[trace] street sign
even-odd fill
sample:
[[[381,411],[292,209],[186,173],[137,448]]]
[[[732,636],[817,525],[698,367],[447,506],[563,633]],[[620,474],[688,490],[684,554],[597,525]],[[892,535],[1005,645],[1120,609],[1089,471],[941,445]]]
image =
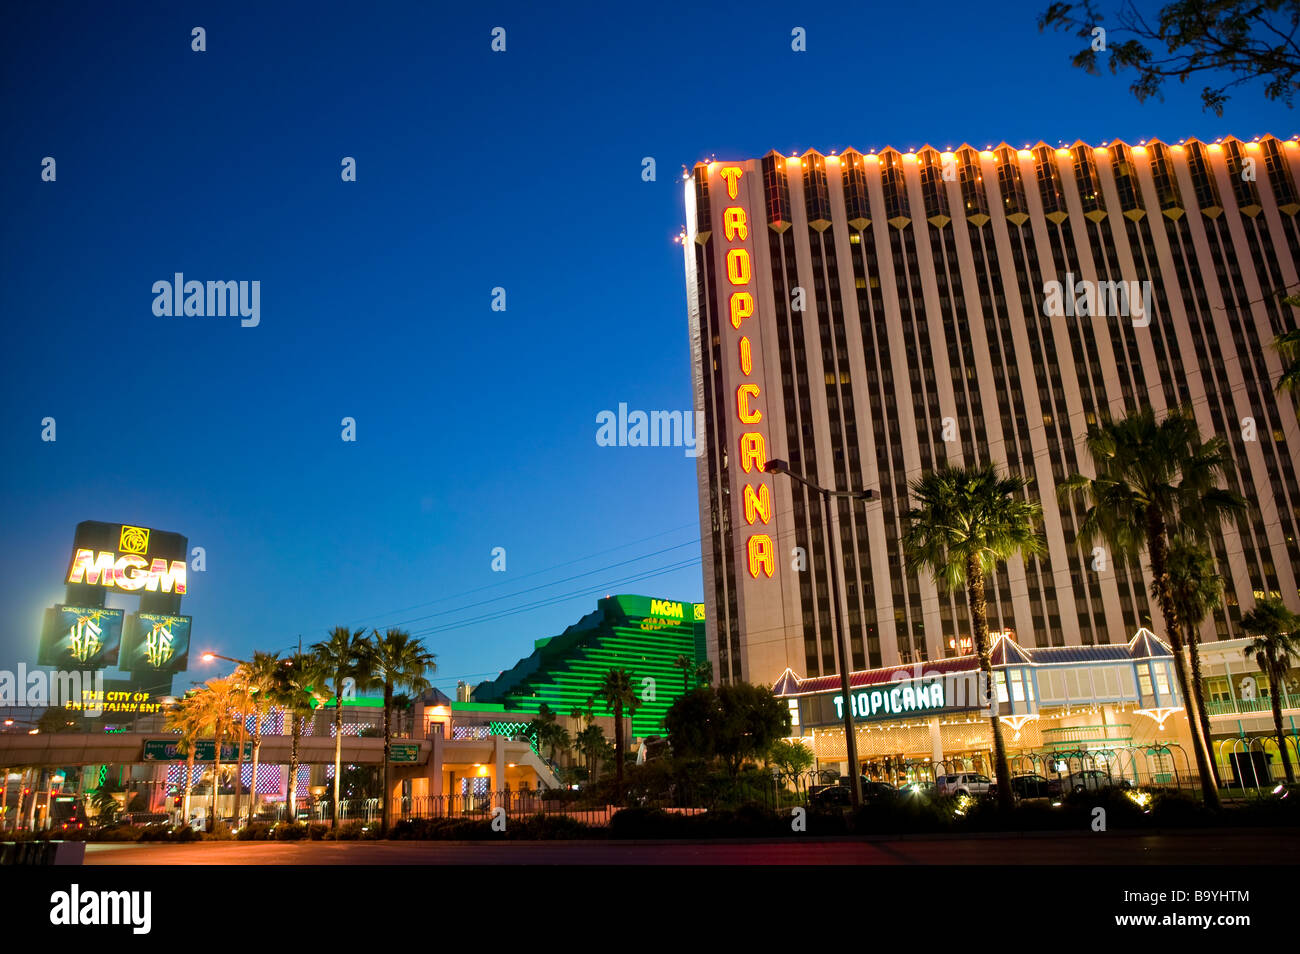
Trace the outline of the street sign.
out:
[[[146,740],[143,745],[142,761],[158,761],[183,762],[188,759],[188,754],[178,751],[180,739],[168,739],[164,740]],[[215,749],[214,740],[197,740],[194,744],[194,762],[199,763],[215,761]],[[235,762],[238,748],[237,743],[227,742],[221,745],[221,761]],[[246,740],[244,748],[244,759],[252,759],[252,742]]]
[[[394,763],[417,763],[420,747],[418,743],[395,743],[390,743],[388,762]]]

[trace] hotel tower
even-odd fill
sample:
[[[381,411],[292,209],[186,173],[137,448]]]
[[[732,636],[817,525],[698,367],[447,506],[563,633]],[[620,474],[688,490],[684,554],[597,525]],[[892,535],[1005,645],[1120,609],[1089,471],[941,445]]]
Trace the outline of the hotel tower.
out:
[[[1203,434],[1226,437],[1233,464],[1226,483],[1252,503],[1249,514],[1212,541],[1226,589],[1225,606],[1204,625],[1205,641],[1240,637],[1240,617],[1262,593],[1277,593],[1300,611],[1300,484],[1296,484],[1300,431],[1292,399],[1274,393],[1282,366],[1270,343],[1298,319],[1279,296],[1300,293],[1299,143],[1263,137],[1240,141],[975,148],[779,156],[698,164],[686,180],[685,265],[696,409],[704,413],[706,449],[697,459],[709,655],[718,677],[773,685],[788,668],[806,678],[836,673],[829,547],[838,547],[845,585],[840,588],[854,671],[967,655],[971,633],[964,593],[938,591],[928,573],[907,572],[900,543],[912,480],[940,465],[988,462],[1032,480],[1030,493],[1044,506],[1045,554],[1012,561],[988,582],[989,623],[1027,649],[1125,644],[1144,623],[1164,636],[1144,567],[1075,539],[1084,508],[1058,501],[1054,486],[1069,473],[1092,471],[1084,440],[1089,424],[1150,404],[1158,411],[1190,405]],[[832,490],[876,490],[875,500],[838,499],[832,506],[828,540],[818,495],[762,468],[773,457]]]

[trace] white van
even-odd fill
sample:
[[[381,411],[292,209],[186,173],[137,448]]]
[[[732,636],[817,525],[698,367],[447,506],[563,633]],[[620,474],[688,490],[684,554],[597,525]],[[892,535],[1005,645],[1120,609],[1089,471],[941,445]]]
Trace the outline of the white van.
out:
[[[988,794],[996,788],[988,777],[978,773],[969,772],[949,774],[940,776],[936,779],[936,794],[941,796],[948,795],[970,795],[975,796]]]

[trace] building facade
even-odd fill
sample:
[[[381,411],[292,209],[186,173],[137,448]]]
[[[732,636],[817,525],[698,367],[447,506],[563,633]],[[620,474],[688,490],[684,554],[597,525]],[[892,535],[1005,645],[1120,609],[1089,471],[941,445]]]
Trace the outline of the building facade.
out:
[[[1136,784],[1194,784],[1192,747],[1174,670],[1171,649],[1148,630],[1142,629],[1124,643],[1026,649],[1005,633],[995,635],[991,651],[997,709],[1013,774],[1036,773],[1052,778],[1095,769]],[[981,694],[978,657],[969,654],[922,663],[854,672],[849,681],[859,767],[866,776],[896,784],[925,783],[944,773],[970,771],[993,775],[990,712]],[[847,772],[842,693],[838,675],[801,678],[787,670],[774,686],[775,693],[789,705],[795,736],[814,753],[818,767]]]
[[[473,704],[498,704],[504,716],[527,722],[544,704],[578,730],[584,720],[569,717],[575,709],[590,710],[595,717],[607,714],[604,704],[596,696],[603,678],[612,669],[627,670],[641,702],[631,718],[632,739],[664,734],[663,720],[670,706],[690,686],[700,684],[693,667],[703,656],[704,604],[634,595],[619,595],[600,599],[596,609],[559,635],[535,640],[533,652],[497,677],[473,688]],[[690,672],[680,668],[677,661],[683,657],[692,664]]]
[[[1294,403],[1273,392],[1282,367],[1270,343],[1298,320],[1279,295],[1300,292],[1299,143],[1263,137],[1244,141],[971,148],[781,157],[698,164],[687,178],[684,247],[696,410],[704,412],[704,451],[697,460],[709,656],[719,677],[772,685],[788,669],[806,679],[836,674],[828,548],[838,547],[844,576],[839,614],[847,622],[853,672],[953,658],[969,652],[970,624],[963,594],[938,591],[929,575],[906,571],[901,545],[910,482],[939,465],[987,462],[1031,480],[1029,493],[1043,505],[1047,552],[1003,566],[988,585],[989,628],[1013,633],[1025,650],[1125,644],[1142,625],[1163,629],[1144,568],[1075,539],[1084,508],[1058,501],[1054,486],[1068,474],[1092,470],[1083,442],[1089,424],[1141,407],[1191,406],[1203,435],[1224,435],[1233,464],[1226,483],[1251,502],[1250,513],[1212,541],[1227,591],[1224,607],[1203,626],[1205,642],[1240,637],[1239,619],[1261,593],[1276,593],[1300,610],[1299,428]],[[839,500],[824,517],[818,496],[762,466],[774,457],[827,488],[878,491],[875,501]]]

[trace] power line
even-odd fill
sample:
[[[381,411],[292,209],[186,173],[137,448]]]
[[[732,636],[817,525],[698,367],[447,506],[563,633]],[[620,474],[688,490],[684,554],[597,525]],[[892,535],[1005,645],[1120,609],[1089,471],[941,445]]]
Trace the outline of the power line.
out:
[[[584,562],[599,556],[642,543],[685,529],[693,528],[698,525],[694,523],[673,528],[653,535],[613,547],[591,554],[528,573],[514,576],[508,579],[477,587],[456,594],[452,594],[393,610],[354,619],[353,625],[363,621],[390,617],[400,613],[459,598],[489,589],[548,573],[566,566]]]

